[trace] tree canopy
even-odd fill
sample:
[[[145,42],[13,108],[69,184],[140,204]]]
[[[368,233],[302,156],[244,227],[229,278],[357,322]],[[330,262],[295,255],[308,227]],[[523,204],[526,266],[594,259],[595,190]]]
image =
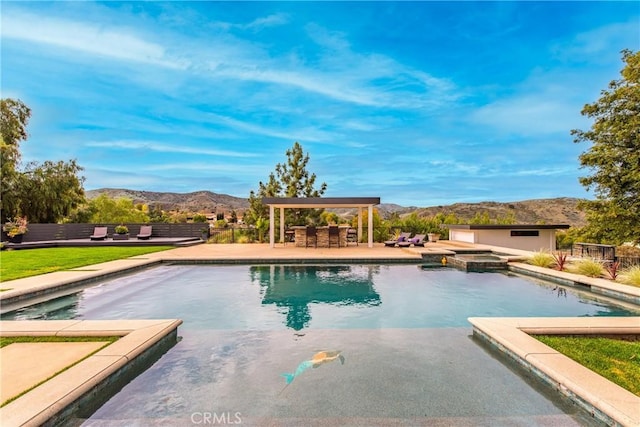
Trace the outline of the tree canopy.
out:
[[[0,99],[0,129],[1,141],[0,148],[2,173],[0,187],[0,215],[2,223],[12,217],[24,216],[31,222],[59,222],[84,200],[83,177],[78,175],[83,169],[73,160],[68,162],[60,161],[46,161],[41,164],[29,162],[24,169],[20,171],[20,143],[27,140],[27,124],[32,112],[21,100],[8,99]]]
[[[149,222],[149,216],[145,205],[136,207],[131,199],[125,198],[112,199],[107,194],[101,194],[89,202],[90,211],[92,212],[89,222],[94,224],[117,223],[145,223]]]
[[[19,100],[7,99],[0,99],[0,166],[1,170],[0,181],[0,215],[2,223],[9,218],[18,215],[18,198],[16,194],[17,187],[16,182],[18,175],[17,167],[20,161],[20,152],[19,148],[20,142],[26,140],[27,136],[26,128],[31,114],[31,110]]]
[[[268,183],[260,182],[258,192],[251,191],[249,198],[250,207],[245,216],[245,221],[249,224],[257,225],[259,219],[268,217],[267,207],[262,204],[262,197],[320,197],[326,190],[327,184],[323,182],[317,190],[315,186],[317,177],[314,173],[309,173],[307,166],[310,160],[309,153],[305,154],[301,145],[296,141],[291,149],[286,150],[287,162],[283,164],[278,163],[275,168],[275,172],[270,173]],[[286,212],[288,224],[304,225],[308,222],[313,223],[319,223],[322,210],[316,209],[290,209]]]
[[[601,97],[594,103],[585,105],[581,113],[595,120],[589,130],[571,130],[575,142],[591,142],[591,147],[580,155],[581,167],[589,170],[590,174],[580,178],[580,183],[589,190],[594,189],[596,200],[584,201],[581,206],[586,210],[588,223],[585,233],[590,239],[604,243],[620,244],[626,242],[640,243],[640,53],[624,50],[621,55],[625,65],[618,80],[611,81],[607,89],[601,92]]]
[[[78,175],[82,168],[73,160],[67,162],[60,161],[56,162],[46,161],[40,165],[34,162],[29,163],[18,176],[16,193],[18,202],[18,211],[31,222],[40,223],[55,223],[67,216],[76,208],[85,201],[83,186],[84,178]]]

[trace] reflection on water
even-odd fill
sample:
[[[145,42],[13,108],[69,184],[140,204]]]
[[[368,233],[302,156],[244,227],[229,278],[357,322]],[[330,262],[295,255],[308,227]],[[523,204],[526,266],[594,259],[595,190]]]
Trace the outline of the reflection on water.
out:
[[[637,315],[639,309],[609,299],[540,280],[515,276],[511,274],[471,273],[449,268],[425,269],[415,265],[316,265],[214,266],[164,265],[155,268],[107,280],[90,286],[73,294],[1,315],[2,320],[59,319],[110,319],[179,318],[183,320],[182,329],[257,330],[292,330],[304,333],[311,329],[370,329],[447,327],[468,326],[468,317],[532,317],[613,316]]]
[[[376,306],[381,304],[380,296],[374,289],[374,275],[379,273],[379,266],[361,266],[357,268],[350,266],[294,266],[273,265],[269,266],[256,266],[249,268],[252,281],[260,283],[263,305],[273,304],[287,309],[286,318],[287,327],[297,330],[301,330],[309,324],[311,317],[309,310],[309,304],[316,303],[339,305],[355,305]]]
[[[22,308],[16,311],[2,316],[0,319],[5,320],[63,320],[72,319],[77,316],[82,299],[82,292],[66,295],[49,300],[43,303],[33,305]]]

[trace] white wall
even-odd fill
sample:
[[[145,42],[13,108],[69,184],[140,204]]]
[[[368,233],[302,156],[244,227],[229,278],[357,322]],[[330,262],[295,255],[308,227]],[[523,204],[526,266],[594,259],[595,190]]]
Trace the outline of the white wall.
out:
[[[450,240],[511,248],[530,251],[538,251],[542,249],[553,251],[556,249],[555,233],[555,229],[538,229],[539,236],[511,236],[511,229],[478,229],[476,230],[450,230]],[[473,239],[468,235],[473,234]],[[530,229],[535,231],[535,228]]]
[[[474,231],[468,230],[461,230],[449,229],[449,240],[470,243],[475,243],[475,235]]]

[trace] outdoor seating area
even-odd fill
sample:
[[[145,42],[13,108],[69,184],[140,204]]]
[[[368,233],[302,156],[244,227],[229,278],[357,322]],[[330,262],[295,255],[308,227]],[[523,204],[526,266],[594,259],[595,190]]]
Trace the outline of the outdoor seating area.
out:
[[[400,247],[409,247],[412,245],[415,247],[424,247],[426,242],[425,243],[426,234],[416,234],[416,235],[403,242],[399,242],[398,245]]]
[[[302,247],[306,248],[311,247],[317,248],[346,247],[347,243],[348,226],[341,226],[334,225],[330,226],[295,226],[291,227],[295,235],[294,242],[296,247]]]
[[[137,239],[146,240],[150,239],[152,235],[152,226],[150,225],[143,225],[140,227],[140,231],[137,236]]]
[[[412,246],[417,247],[424,247],[429,240],[427,238],[428,234],[418,234],[411,236],[412,233],[408,232],[401,232],[396,239],[391,239],[384,242],[384,245],[388,247],[396,247],[407,248]]]
[[[203,243],[201,225],[193,223],[179,224],[160,223],[146,224],[129,223],[125,224],[103,224],[99,225],[84,223],[40,224],[29,224],[29,231],[23,235],[19,243],[3,241],[3,249],[10,249],[14,250],[57,247],[122,246],[147,246],[156,245],[185,246]],[[117,232],[119,227],[126,228],[127,232],[118,234]]]
[[[307,209],[346,208],[358,210],[358,219],[357,230],[350,231],[351,227],[347,225],[338,227],[337,238],[337,247],[346,247],[349,242],[357,243],[363,234],[363,223],[362,219],[366,210],[367,218],[373,217],[373,206],[380,204],[380,197],[308,197],[304,198],[292,197],[264,197],[261,202],[269,207],[269,243],[271,248],[275,248],[276,240],[276,210],[279,210],[280,224],[279,234],[280,238],[280,243],[285,244],[288,240],[284,240],[288,237],[285,231],[285,209]],[[305,226],[296,226],[289,228],[294,230],[295,247],[308,247],[313,240],[315,247],[329,247],[329,226],[316,227],[316,235],[310,232],[309,236],[311,240],[307,243],[307,232]],[[373,222],[369,221],[367,225],[367,248],[373,248]],[[331,238],[336,239],[333,234]]]
[[[395,239],[391,239],[384,242],[384,245],[390,247],[394,247],[399,245],[399,243],[402,243],[406,241],[411,237],[411,233],[409,232],[401,232]]]
[[[106,227],[95,227],[93,233],[90,237],[91,240],[104,240],[107,238],[108,228]]]

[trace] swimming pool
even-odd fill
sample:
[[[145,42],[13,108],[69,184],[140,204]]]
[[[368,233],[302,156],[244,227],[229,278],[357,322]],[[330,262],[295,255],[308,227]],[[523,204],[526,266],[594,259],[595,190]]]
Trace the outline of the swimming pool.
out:
[[[587,425],[594,420],[500,359],[473,339],[467,317],[498,316],[638,316],[638,309],[553,284],[507,274],[470,273],[448,268],[432,269],[414,265],[323,265],[209,266],[165,265],[98,284],[72,295],[3,315],[1,319],[70,319],[182,318],[181,341],[86,420],[86,425],[192,425],[241,420],[243,424],[335,424],[366,425],[460,423],[471,425],[521,424],[530,425]]]

